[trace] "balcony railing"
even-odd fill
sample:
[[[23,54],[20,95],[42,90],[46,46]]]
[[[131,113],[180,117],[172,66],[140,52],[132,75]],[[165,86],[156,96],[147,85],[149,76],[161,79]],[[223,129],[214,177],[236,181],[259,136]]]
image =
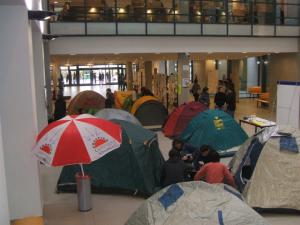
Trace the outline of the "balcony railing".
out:
[[[299,25],[300,3],[298,0],[287,0],[283,4],[281,0],[168,0],[161,1],[157,0],[134,0],[130,1],[120,0],[106,1],[84,0],[80,0],[69,2],[51,0],[49,3],[49,9],[57,12],[56,18],[49,23],[49,33],[54,35],[69,36],[88,36],[92,35],[103,36],[128,35],[155,36],[159,35],[174,36],[266,36],[299,37]]]

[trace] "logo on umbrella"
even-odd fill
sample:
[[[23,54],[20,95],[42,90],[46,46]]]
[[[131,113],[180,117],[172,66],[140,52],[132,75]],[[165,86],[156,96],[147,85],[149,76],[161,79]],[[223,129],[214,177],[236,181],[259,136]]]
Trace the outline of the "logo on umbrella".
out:
[[[108,140],[102,137],[97,137],[93,142],[93,148],[95,149],[104,144],[108,141]]]
[[[51,146],[49,144],[45,144],[41,146],[40,149],[41,150],[50,155],[51,153]]]

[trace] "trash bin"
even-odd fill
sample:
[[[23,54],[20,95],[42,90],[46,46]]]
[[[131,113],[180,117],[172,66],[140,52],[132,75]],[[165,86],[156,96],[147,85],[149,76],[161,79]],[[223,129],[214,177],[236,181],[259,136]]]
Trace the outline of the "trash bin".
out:
[[[92,209],[91,196],[91,180],[90,176],[86,175],[83,176],[82,173],[77,173],[76,176],[77,188],[78,206],[78,210],[84,212],[88,211]]]

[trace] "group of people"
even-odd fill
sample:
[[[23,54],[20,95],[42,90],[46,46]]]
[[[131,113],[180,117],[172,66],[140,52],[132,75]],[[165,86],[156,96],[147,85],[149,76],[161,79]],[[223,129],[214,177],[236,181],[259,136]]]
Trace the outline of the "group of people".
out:
[[[236,94],[232,80],[229,78],[221,80],[218,83],[217,92],[214,97],[214,102],[216,110],[217,109],[223,110],[233,117],[236,109]],[[198,101],[202,103],[208,107],[210,106],[210,96],[208,91],[208,87],[204,87],[201,92],[201,88],[198,82],[197,78],[196,78],[190,90],[191,93],[194,97],[194,101]]]
[[[220,155],[212,147],[208,145],[204,145],[199,149],[194,148],[194,147],[184,143],[179,139],[174,139],[172,148],[169,152],[169,159],[165,163],[162,174],[162,183],[164,187],[172,184],[182,182],[194,180],[196,181],[201,180],[211,184],[220,183],[225,183],[232,186],[232,187],[236,187],[234,179],[226,165],[220,162]]]
[[[119,73],[118,76],[118,89],[122,91],[126,91],[125,90],[127,87],[126,77],[123,73]]]

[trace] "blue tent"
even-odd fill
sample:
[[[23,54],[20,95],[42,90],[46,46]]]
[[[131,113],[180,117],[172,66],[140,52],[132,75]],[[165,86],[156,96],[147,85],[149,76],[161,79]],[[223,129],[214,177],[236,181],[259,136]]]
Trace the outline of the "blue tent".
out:
[[[206,111],[199,113],[188,125],[181,135],[181,139],[186,142],[196,147],[200,147],[205,144],[210,145],[220,153],[223,154],[229,153],[231,149],[240,145],[244,143],[248,137],[244,131],[239,125],[231,116],[224,112],[220,110],[206,110]]]

